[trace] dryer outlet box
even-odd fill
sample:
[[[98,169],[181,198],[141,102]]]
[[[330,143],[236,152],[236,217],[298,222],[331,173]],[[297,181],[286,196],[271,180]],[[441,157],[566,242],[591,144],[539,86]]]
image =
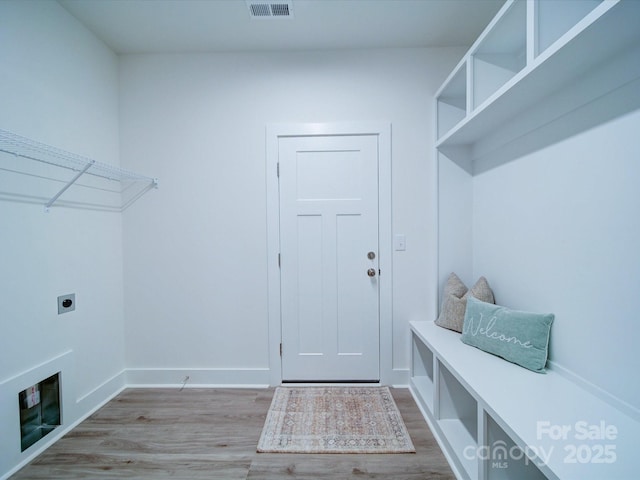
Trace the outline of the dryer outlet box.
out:
[[[66,313],[75,310],[75,294],[69,294],[65,295],[57,297],[58,303],[58,314]]]

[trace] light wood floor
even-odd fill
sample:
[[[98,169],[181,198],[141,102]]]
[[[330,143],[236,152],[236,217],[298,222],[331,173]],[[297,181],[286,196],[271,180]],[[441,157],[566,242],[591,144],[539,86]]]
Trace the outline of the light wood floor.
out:
[[[453,474],[421,414],[407,389],[391,389],[416,448],[417,454],[256,454],[256,448],[273,394],[272,389],[127,389],[86,420],[13,476],[10,480],[45,479],[81,479],[112,478],[208,480],[261,479],[391,479],[395,480],[440,479],[455,480]]]

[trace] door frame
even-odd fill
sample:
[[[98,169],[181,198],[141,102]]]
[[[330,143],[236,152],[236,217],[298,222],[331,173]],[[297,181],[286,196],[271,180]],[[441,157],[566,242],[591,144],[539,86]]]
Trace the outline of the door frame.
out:
[[[271,387],[282,384],[282,359],[280,355],[280,344],[282,335],[280,273],[278,258],[280,251],[280,206],[278,173],[279,141],[281,137],[344,135],[375,135],[378,139],[378,204],[379,268],[381,273],[378,279],[379,283],[380,385],[392,385],[394,380],[393,371],[392,272],[392,225],[391,124],[384,122],[334,122],[330,123],[308,123],[270,124],[266,126],[266,192],[267,226],[268,324],[269,379]]]

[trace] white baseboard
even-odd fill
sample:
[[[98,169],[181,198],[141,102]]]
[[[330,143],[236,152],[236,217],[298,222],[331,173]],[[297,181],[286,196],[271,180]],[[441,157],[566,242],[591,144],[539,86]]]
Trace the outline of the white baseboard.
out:
[[[384,381],[383,384],[395,387],[396,388],[408,388],[409,384],[409,369],[392,369],[390,373],[387,378],[383,378]]]
[[[86,418],[86,412],[90,412],[89,415],[97,410],[121,392],[126,388],[126,370],[121,371],[88,393],[78,398],[76,404],[81,417]]]
[[[191,369],[185,368],[170,369],[154,368],[134,368],[126,370],[126,385],[130,388],[150,387],[187,388],[210,388],[215,387],[219,388],[226,387],[236,388],[249,387],[264,388],[269,386],[270,372],[269,368],[235,368],[229,369],[207,368],[203,369],[195,368]]]
[[[229,369],[215,368],[131,368],[126,370],[126,386],[130,388],[221,388],[225,387],[234,388],[265,388],[270,386],[271,372],[269,368],[233,368]],[[382,384],[397,387],[407,387],[409,383],[409,369],[393,369],[383,379]]]

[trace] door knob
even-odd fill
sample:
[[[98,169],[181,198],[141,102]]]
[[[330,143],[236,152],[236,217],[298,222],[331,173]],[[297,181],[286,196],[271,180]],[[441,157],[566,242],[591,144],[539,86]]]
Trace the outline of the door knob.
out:
[[[377,274],[376,273],[375,269],[371,268],[367,270],[367,274],[369,277],[373,277]]]

